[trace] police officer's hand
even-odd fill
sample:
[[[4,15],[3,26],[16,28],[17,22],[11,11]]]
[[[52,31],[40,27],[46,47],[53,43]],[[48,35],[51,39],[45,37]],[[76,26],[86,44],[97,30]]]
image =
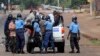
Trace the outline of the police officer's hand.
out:
[[[80,40],[80,36],[76,39],[79,40]]]

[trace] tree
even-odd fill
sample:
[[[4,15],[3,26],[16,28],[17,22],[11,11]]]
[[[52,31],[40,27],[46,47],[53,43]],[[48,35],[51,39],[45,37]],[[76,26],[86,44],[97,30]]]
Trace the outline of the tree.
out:
[[[32,5],[33,7],[43,4],[47,4],[57,6],[57,2],[58,0],[16,0],[11,0],[11,4],[15,4],[20,5],[22,2],[25,7],[26,8],[30,8]],[[62,6],[66,7],[77,7],[81,5],[86,3],[88,1],[86,0],[60,0],[58,1],[60,1],[60,6],[64,5]],[[0,4],[2,2],[6,4],[9,2],[6,0],[0,0]]]
[[[72,0],[71,2],[71,6],[72,8],[76,8],[80,7],[80,5],[86,4],[87,0]]]

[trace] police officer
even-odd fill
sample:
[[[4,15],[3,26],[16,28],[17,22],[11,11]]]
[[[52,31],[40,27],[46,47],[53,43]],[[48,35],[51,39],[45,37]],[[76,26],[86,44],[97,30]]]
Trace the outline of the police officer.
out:
[[[69,27],[69,33],[67,38],[69,39],[69,35],[70,37],[70,44],[72,51],[68,52],[70,53],[74,53],[75,51],[74,52],[74,47],[76,47],[77,51],[76,53],[80,53],[79,42],[80,38],[80,34],[79,23],[77,21],[77,17],[73,17],[72,20],[72,22]]]
[[[36,17],[35,20],[32,25],[33,25],[35,35],[34,33],[34,44],[36,44],[36,46],[39,46],[41,52],[41,43],[40,36],[41,38],[40,31],[41,33],[40,26],[38,21],[38,17]],[[31,53],[34,53],[34,50],[35,46],[33,44],[33,49]]]
[[[24,20],[23,22],[21,14],[18,14],[17,17],[16,21],[15,19],[16,30],[17,42],[17,52],[20,53],[24,53],[23,49],[24,47],[25,42],[24,33]]]
[[[54,52],[55,52],[54,41],[53,42],[53,37],[52,33],[53,25],[51,21],[49,16],[46,17],[46,22],[44,24],[46,33],[45,31],[45,35],[43,41],[43,50],[45,47],[45,52],[47,52],[48,44],[50,41],[51,45],[51,46]]]

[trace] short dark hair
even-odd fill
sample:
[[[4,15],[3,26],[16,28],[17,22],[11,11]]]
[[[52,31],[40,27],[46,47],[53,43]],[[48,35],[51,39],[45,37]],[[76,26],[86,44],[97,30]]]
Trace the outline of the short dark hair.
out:
[[[18,15],[17,13],[17,17],[21,17],[23,16],[19,13]]]
[[[75,20],[77,20],[77,17],[72,17],[72,21]]]
[[[8,17],[11,18],[13,17],[12,14],[9,14]]]
[[[30,13],[34,12],[32,11],[34,10],[30,10]]]
[[[46,16],[46,21],[50,20],[50,16]]]

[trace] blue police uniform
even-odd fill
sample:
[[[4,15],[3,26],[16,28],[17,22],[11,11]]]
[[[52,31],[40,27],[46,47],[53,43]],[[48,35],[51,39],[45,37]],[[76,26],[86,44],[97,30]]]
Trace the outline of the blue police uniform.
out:
[[[17,43],[17,50],[21,52],[22,51],[23,51],[24,46],[25,42],[24,31],[24,22],[21,18],[17,18],[15,21],[16,29]]]
[[[40,35],[41,37],[40,32],[41,32],[39,24],[36,20],[33,25],[34,31],[35,31],[34,38],[34,42],[36,45],[37,46],[39,46],[41,52],[41,44]],[[33,45],[33,52],[34,50],[34,49],[35,45],[34,47]]]
[[[47,52],[48,43],[51,42],[52,47],[55,52],[54,45],[54,44],[52,32],[53,26],[52,22],[48,21],[47,21],[44,23],[46,31],[45,34],[43,41],[43,48],[44,46]]]
[[[70,25],[69,30],[71,30],[72,33],[79,33],[77,32],[81,29],[79,29],[79,24],[75,24],[73,21]]]
[[[80,31],[79,26],[79,24],[74,22],[72,22],[69,27],[69,29],[71,32],[70,41],[70,45],[73,53],[74,51],[74,46],[76,48],[78,52],[80,52],[79,48],[78,39],[77,40],[78,36],[78,32]]]
[[[40,32],[40,28],[38,23],[36,21],[34,24],[34,28],[35,32]]]

